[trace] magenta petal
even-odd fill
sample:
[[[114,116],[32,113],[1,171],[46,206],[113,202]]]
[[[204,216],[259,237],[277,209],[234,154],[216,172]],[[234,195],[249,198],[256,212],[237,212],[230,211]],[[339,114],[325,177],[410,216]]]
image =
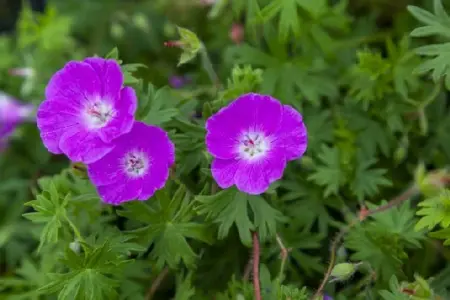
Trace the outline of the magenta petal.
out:
[[[57,154],[63,153],[59,147],[59,141],[62,135],[67,132],[66,131],[75,127],[79,127],[78,121],[78,117],[75,110],[63,102],[57,101],[45,101],[38,107],[36,122],[40,131],[40,135],[46,148],[52,153]]]
[[[211,169],[213,178],[216,182],[220,188],[225,189],[231,187],[234,183],[234,179],[239,166],[239,160],[229,159],[230,160],[218,159],[217,158],[212,161]]]
[[[302,156],[305,152],[307,148],[307,130],[300,114],[295,109],[287,105],[283,105],[283,119],[279,130],[277,134],[276,134],[279,144],[283,145],[287,159],[292,160],[296,159]]]
[[[130,87],[125,87],[121,90],[120,95],[120,99],[116,104],[116,109],[130,115],[134,115],[137,109],[138,102],[137,99],[136,93],[134,89]]]
[[[96,57],[90,57],[92,58],[87,58],[83,61],[90,65],[95,71],[100,79],[101,85],[101,90],[100,96],[112,99],[116,98],[120,91],[122,87],[124,79],[120,66],[115,60],[111,59],[107,59]]]
[[[102,158],[88,165],[88,171],[89,177],[93,183],[97,186],[109,185],[115,183],[126,182],[128,179],[121,168],[122,162],[122,154],[126,151],[124,148],[125,145],[121,144],[116,146],[116,147]]]
[[[97,191],[105,203],[114,205],[118,205],[124,202],[133,201],[131,200],[136,200],[141,192],[142,186],[141,182],[137,181],[131,181],[126,184],[127,185],[118,183],[117,184],[113,184],[102,186],[97,187]]]
[[[156,190],[162,189],[165,185],[166,181],[168,180],[170,171],[167,163],[165,163],[162,161],[154,160],[151,166],[150,173],[142,179],[143,185],[142,191],[138,199],[139,200],[146,200],[152,196],[153,196]]]
[[[114,145],[110,144],[106,144],[94,133],[89,132],[79,128],[75,128],[68,131],[62,135],[59,144],[61,150],[71,161],[78,162],[82,162],[86,164],[92,163],[98,160],[104,156],[114,148]]]
[[[64,68],[55,73],[47,85],[45,93],[46,100],[63,99],[67,102],[76,104],[94,95],[98,94],[98,88],[101,84],[99,78],[93,68],[87,63],[75,61],[71,61],[64,66]]]
[[[206,123],[207,134],[206,137],[206,143],[208,150],[213,156],[223,159],[228,159],[235,156],[236,148],[237,143],[242,134],[248,131],[262,131],[267,137],[277,131],[280,125],[282,118],[282,106],[280,102],[269,96],[250,93],[241,96],[233,102],[209,118]]]
[[[137,98],[134,89],[130,87],[124,87],[120,93],[120,97],[115,104],[115,108],[118,114],[110,121],[106,127],[100,129],[98,133],[100,137],[105,143],[109,143],[113,140],[121,135],[128,133],[131,129],[133,125],[134,121],[134,115],[136,111],[137,107]]]
[[[286,165],[286,159],[284,155],[284,151],[282,147],[274,147],[268,154],[266,157],[254,162],[241,160],[235,176],[235,183],[237,188],[241,191],[249,194],[256,195],[263,193],[267,190],[272,182],[281,179]]]

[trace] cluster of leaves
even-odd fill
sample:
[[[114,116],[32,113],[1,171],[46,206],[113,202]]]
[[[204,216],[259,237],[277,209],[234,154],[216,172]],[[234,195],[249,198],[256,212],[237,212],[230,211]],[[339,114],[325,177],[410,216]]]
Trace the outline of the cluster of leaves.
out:
[[[45,96],[45,87],[51,75],[69,60],[98,55],[119,61],[127,83],[136,89],[139,101],[136,119],[165,128],[176,146],[176,165],[166,186],[147,202],[131,202],[117,207],[103,206],[82,165],[70,164],[62,157],[52,156],[43,148],[35,124],[24,124],[17,129],[6,150],[0,153],[0,298],[13,299],[116,299],[237,300],[254,299],[251,270],[252,231],[258,234],[261,250],[259,278],[263,300],[310,300],[328,267],[331,247],[335,263],[354,262],[361,266],[345,276],[345,286],[340,277],[325,284],[325,291],[335,299],[445,299],[449,294],[450,194],[447,167],[450,160],[450,113],[447,101],[450,88],[449,57],[450,19],[446,1],[415,1],[417,6],[407,6],[406,0],[390,4],[385,1],[272,0],[219,0],[207,7],[196,1],[110,1],[50,1],[44,14],[35,14],[27,5],[22,9],[14,36],[0,36],[0,89],[37,106]],[[308,130],[308,150],[301,160],[290,162],[282,179],[260,196],[248,196],[233,188],[219,191],[209,171],[211,159],[205,148],[205,120],[238,96],[249,91],[270,94],[301,112]],[[230,28],[240,19],[245,33],[244,42],[235,44],[228,36]],[[189,79],[181,89],[166,85],[172,74],[182,74]],[[31,67],[34,75],[22,78],[10,76],[10,68]],[[356,216],[361,205],[373,212],[362,222]],[[164,41],[177,41],[180,47],[164,48]],[[334,239],[335,232],[344,232],[342,244]],[[287,259],[279,259],[285,248],[289,249]]]

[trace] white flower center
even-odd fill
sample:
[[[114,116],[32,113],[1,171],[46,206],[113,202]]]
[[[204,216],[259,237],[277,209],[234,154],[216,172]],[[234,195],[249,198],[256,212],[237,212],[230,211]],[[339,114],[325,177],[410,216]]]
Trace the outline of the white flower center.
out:
[[[116,112],[111,104],[105,101],[98,100],[90,102],[85,106],[84,113],[84,118],[87,124],[90,129],[99,129],[105,127],[112,119],[115,116]]]
[[[130,151],[132,152],[129,152],[125,155],[123,164],[124,168],[126,174],[131,177],[136,178],[144,176],[147,172],[149,168],[150,164],[148,157],[144,152],[134,151]]]
[[[240,140],[238,150],[239,154],[243,159],[250,160],[254,160],[263,157],[267,153],[270,148],[270,142],[267,137],[265,137],[262,133],[258,132],[249,132],[244,134]]]

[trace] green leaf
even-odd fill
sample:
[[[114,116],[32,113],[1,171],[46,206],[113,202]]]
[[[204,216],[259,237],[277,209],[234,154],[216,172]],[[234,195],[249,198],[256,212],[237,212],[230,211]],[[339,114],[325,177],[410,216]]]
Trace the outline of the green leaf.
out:
[[[36,212],[26,213],[23,216],[35,223],[45,223],[44,227],[42,230],[38,250],[39,252],[46,243],[56,243],[59,239],[63,225],[63,224],[67,222],[66,207],[69,199],[69,195],[63,198],[61,198],[54,182],[52,181],[49,186],[49,190],[44,190],[42,194],[37,196],[36,200],[29,201],[25,205],[33,207]]]
[[[178,63],[178,67],[190,61],[196,57],[198,53],[202,48],[203,46],[201,42],[195,33],[185,28],[177,26],[177,28],[180,38],[181,47],[183,50]]]
[[[450,48],[450,43],[442,43],[440,44],[436,44],[424,46],[415,49],[416,53],[420,55],[433,57],[427,59],[415,69],[416,73],[421,75],[431,72],[433,80],[437,83],[442,78],[444,78],[447,89],[450,89],[450,65],[449,61],[450,57],[448,53]],[[417,20],[426,25],[415,29],[411,32],[411,36],[416,37],[427,37],[435,35],[442,36],[446,38],[450,38],[450,19],[443,6],[441,0],[434,0],[434,14],[415,6],[408,6],[409,11]]]
[[[345,239],[345,245],[355,253],[350,257],[356,261],[364,261],[368,262],[376,273],[381,281],[386,282],[390,279],[392,275],[402,275],[402,262],[407,259],[407,250],[421,247],[420,241],[424,238],[423,233],[414,231],[415,220],[414,217],[415,211],[411,209],[409,201],[403,204],[399,207],[385,211],[372,215],[372,219],[357,225],[351,229]],[[378,206],[368,203],[368,209],[374,209]],[[381,205],[386,204],[384,200]]]
[[[58,299],[62,300],[69,299],[84,299],[88,300],[111,299],[117,299],[118,295],[115,289],[118,285],[119,281],[109,276],[115,276],[121,273],[125,264],[129,262],[111,248],[111,243],[108,241],[97,247],[93,247],[88,244],[84,244],[86,251],[80,256],[76,255],[69,247],[65,252],[61,262],[70,268],[69,272],[58,274],[49,274],[52,279],[50,283],[38,289],[39,293],[51,294],[58,292]]]
[[[277,223],[284,221],[283,215],[278,211],[271,207],[262,197],[258,196],[249,195],[239,192],[236,188],[231,188],[210,196],[197,196],[196,199],[200,204],[197,208],[198,213],[202,215],[206,215],[208,219],[219,225],[218,238],[223,239],[227,236],[232,226],[235,225],[238,231],[242,243],[247,246],[252,245],[252,240],[251,231],[258,230],[260,240],[265,240],[275,235]],[[253,213],[253,220],[250,219],[249,206]]]
[[[139,242],[146,245],[150,243],[155,245],[151,253],[160,267],[167,263],[171,268],[176,268],[180,262],[184,262],[188,266],[193,267],[197,256],[189,244],[189,240],[195,240],[210,244],[213,242],[212,233],[207,225],[194,221],[195,214],[192,208],[192,195],[186,190],[185,186],[181,185],[173,194],[168,192],[167,188],[156,192],[155,196],[155,200],[148,204],[141,202],[132,202],[123,206],[123,210],[118,211],[118,214],[132,220],[138,221],[147,225],[129,232],[138,237]]]
[[[341,167],[340,154],[339,149],[335,147],[330,147],[323,145],[319,154],[318,157],[322,164],[315,169],[314,173],[308,176],[308,180],[312,181],[320,185],[325,187],[324,192],[324,196],[327,197],[333,194],[337,194],[340,187],[345,184],[346,178],[344,173]]]
[[[353,194],[354,193],[359,201],[363,200],[367,197],[371,197],[377,194],[380,187],[387,186],[391,186],[392,184],[384,175],[386,174],[386,170],[377,168],[371,168],[376,162],[376,160],[372,158],[365,158],[361,155],[358,155],[358,160],[356,164],[356,168],[353,179],[350,183],[350,187]]]
[[[178,105],[177,100],[174,96],[170,88],[166,86],[159,89],[153,93],[153,89],[149,86],[147,91],[151,91],[146,96],[148,97],[146,101],[145,111],[140,114],[146,114],[140,118],[144,123],[155,125],[161,125],[171,120],[180,114],[179,110],[176,106]]]

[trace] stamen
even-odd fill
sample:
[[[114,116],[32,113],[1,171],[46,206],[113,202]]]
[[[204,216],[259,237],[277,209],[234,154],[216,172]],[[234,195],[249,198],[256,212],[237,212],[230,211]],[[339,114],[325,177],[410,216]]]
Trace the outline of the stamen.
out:
[[[131,177],[139,177],[143,176],[147,172],[149,165],[149,163],[145,153],[134,152],[130,152],[125,156],[124,163],[124,167],[127,174]]]
[[[251,132],[243,135],[239,148],[239,150],[243,158],[248,159],[255,159],[260,157],[266,153],[269,147],[268,141],[262,134],[258,133]]]
[[[96,129],[101,128],[107,125],[110,120],[114,117],[115,113],[114,109],[109,103],[101,101],[97,101],[93,103],[89,103],[86,107],[85,114],[85,118],[89,128]]]

